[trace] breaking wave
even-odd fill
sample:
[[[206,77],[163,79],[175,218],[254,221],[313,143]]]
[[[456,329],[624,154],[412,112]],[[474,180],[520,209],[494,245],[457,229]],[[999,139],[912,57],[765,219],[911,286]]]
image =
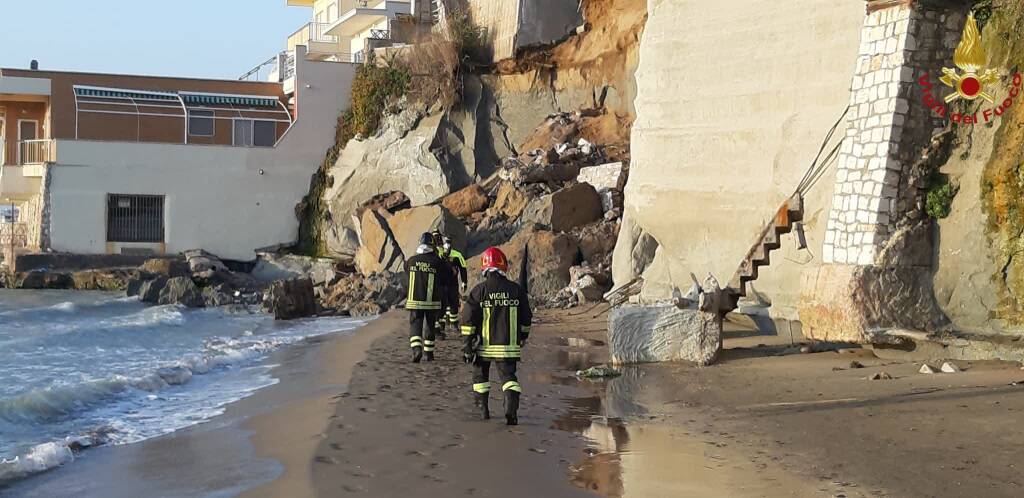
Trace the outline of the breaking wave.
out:
[[[25,294],[5,295],[0,290],[0,302],[8,296],[6,309],[0,311],[0,363],[10,368],[0,368],[0,485],[74,461],[78,453],[93,446],[133,443],[197,424],[223,412],[226,405],[278,381],[269,375],[270,364],[260,361],[279,348],[324,334],[355,329],[364,322],[354,319],[328,318],[280,323],[266,315],[220,309],[190,310],[175,305],[146,307],[135,299],[110,296],[99,300],[83,294],[42,294],[34,301]],[[13,299],[22,299],[19,307],[11,308]]]

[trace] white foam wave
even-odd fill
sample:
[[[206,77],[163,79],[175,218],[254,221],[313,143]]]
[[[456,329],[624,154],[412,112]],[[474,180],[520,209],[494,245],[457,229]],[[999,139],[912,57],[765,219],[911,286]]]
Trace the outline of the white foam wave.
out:
[[[10,460],[6,459],[0,461],[0,482],[48,470],[74,460],[74,455],[69,445],[58,442],[49,442],[35,446],[27,454],[17,456]]]
[[[34,390],[0,401],[0,419],[19,424],[36,424],[58,421],[82,412],[114,401],[133,390],[155,393],[167,388],[188,383],[196,375],[203,375],[212,371],[248,362],[262,357],[284,345],[303,338],[297,338],[244,340],[228,338],[211,339],[207,341],[201,353],[189,354],[175,362],[158,366],[146,373],[134,376],[115,375],[101,380]]]

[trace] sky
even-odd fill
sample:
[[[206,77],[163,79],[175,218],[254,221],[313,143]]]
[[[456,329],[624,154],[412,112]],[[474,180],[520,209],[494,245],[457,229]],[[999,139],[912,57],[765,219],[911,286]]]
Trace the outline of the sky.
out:
[[[287,37],[312,18],[311,8],[286,7],[285,0],[0,0],[0,67],[28,68],[31,60],[39,60],[40,69],[166,76],[235,79],[285,48]]]

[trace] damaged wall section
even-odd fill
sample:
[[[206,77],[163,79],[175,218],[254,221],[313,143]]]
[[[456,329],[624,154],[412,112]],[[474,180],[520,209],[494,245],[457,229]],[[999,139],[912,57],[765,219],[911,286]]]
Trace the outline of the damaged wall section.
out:
[[[690,271],[702,277],[711,272],[723,281],[731,276],[764,225],[795,190],[827,133],[847,106],[865,4],[824,0],[798,0],[773,4],[771,15],[750,16],[764,7],[756,0],[732,0],[724,2],[652,2],[640,49],[637,74],[636,120],[631,137],[633,161],[625,202],[625,219],[615,254],[615,283],[622,286],[641,270],[646,282],[641,296],[646,302],[669,299],[672,287],[690,288]],[[831,174],[827,174],[805,200],[807,233],[812,251],[796,251],[793,235],[783,237],[783,249],[776,252],[754,287],[775,315],[795,319],[800,270],[821,264],[820,249],[831,199]]]
[[[874,11],[865,18],[856,73],[853,79],[848,130],[836,176],[823,253],[826,265],[806,272],[799,309],[805,336],[819,340],[865,342],[871,330],[899,327],[935,332],[950,322],[938,305],[932,291],[934,222],[925,214],[925,188],[929,175],[949,158],[954,135],[924,102],[924,92],[917,79],[940,72],[940,68],[951,61],[967,15],[968,7],[933,6],[927,2],[916,2],[911,6],[899,5]]]

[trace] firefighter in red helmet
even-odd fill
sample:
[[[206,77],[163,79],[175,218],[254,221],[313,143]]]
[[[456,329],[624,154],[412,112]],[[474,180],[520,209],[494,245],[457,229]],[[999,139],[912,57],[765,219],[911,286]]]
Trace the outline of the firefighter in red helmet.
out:
[[[506,424],[518,425],[518,407],[522,389],[516,376],[517,364],[522,356],[522,349],[529,335],[532,321],[532,313],[526,291],[507,277],[508,263],[506,257],[498,248],[491,247],[482,254],[482,270],[485,280],[471,290],[460,315],[461,332],[465,340],[463,352],[465,361],[474,365],[473,386],[475,402],[484,420],[489,418],[490,365],[495,363],[504,397]]]

